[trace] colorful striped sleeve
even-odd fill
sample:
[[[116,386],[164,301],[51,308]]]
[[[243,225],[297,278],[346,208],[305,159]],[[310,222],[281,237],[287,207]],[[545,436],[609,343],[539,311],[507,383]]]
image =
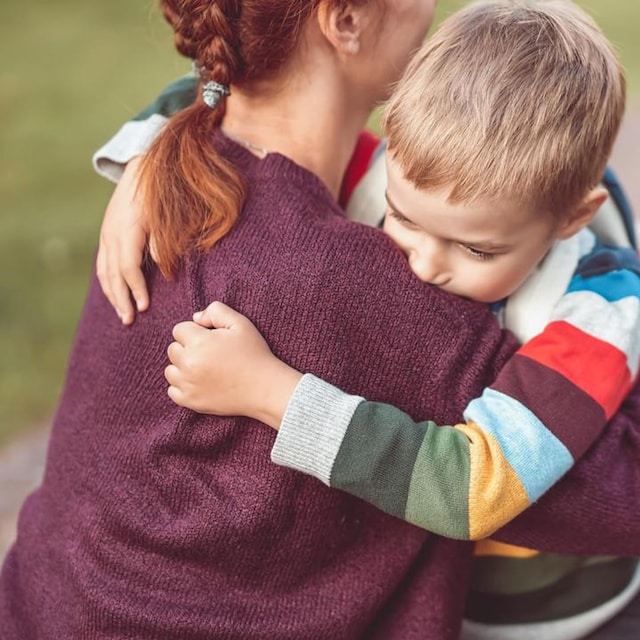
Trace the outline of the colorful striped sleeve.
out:
[[[148,106],[123,125],[116,134],[95,152],[92,158],[93,167],[98,174],[116,183],[120,180],[126,164],[135,156],[145,153],[165,126],[168,118],[175,113],[185,108],[194,102],[197,95],[198,79],[193,72],[178,79],[165,88],[157,98]]]
[[[304,376],[290,402],[272,453],[273,461],[313,475],[328,485],[362,498],[389,513],[438,534],[453,538],[477,540],[486,537],[519,514],[557,482],[592,444],[630,390],[638,370],[640,347],[640,270],[637,257],[608,249],[604,267],[602,248],[598,248],[582,259],[566,295],[557,303],[550,322],[540,334],[523,345],[503,369],[493,385],[468,404],[462,425],[439,426],[429,421],[417,422],[396,407],[349,395],[310,375]]]

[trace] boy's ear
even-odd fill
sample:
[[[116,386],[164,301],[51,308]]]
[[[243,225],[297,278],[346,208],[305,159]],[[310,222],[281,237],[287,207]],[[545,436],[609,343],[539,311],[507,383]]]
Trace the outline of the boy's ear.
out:
[[[320,3],[317,13],[321,32],[336,51],[344,55],[356,55],[360,50],[362,33],[365,22],[366,3],[359,5],[351,2],[339,3],[325,1]]]
[[[608,198],[608,192],[606,188],[600,186],[591,190],[583,200],[577,205],[573,209],[561,225],[557,235],[557,239],[566,239],[573,235],[589,224],[593,219],[600,208]]]

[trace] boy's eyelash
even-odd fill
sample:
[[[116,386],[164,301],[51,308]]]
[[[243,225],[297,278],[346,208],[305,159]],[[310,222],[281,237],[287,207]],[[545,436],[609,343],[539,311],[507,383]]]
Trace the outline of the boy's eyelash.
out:
[[[477,249],[471,246],[461,244],[460,246],[470,255],[474,258],[481,261],[489,261],[495,258],[495,254],[488,253]],[[416,224],[393,209],[388,208],[386,215],[391,217],[407,227],[412,227]]]
[[[461,245],[464,249],[467,252],[473,257],[479,260],[484,261],[492,260],[495,256],[495,254],[484,252],[476,249],[470,246],[465,245]]]
[[[387,215],[391,217],[401,223],[407,226],[414,226],[414,223],[397,212],[390,208],[387,211]]]

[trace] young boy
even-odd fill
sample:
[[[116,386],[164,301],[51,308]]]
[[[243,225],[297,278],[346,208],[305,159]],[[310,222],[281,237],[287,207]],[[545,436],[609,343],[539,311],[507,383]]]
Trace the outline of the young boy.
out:
[[[478,540],[494,532],[548,490],[588,448],[631,389],[637,373],[640,344],[640,269],[634,251],[603,246],[586,228],[607,196],[597,185],[621,120],[624,101],[624,80],[614,53],[595,25],[570,3],[485,2],[464,9],[448,20],[414,59],[386,109],[385,128],[389,141],[386,233],[404,254],[418,279],[454,294],[494,305],[500,320],[526,343],[489,389],[467,407],[464,423],[451,428],[416,421],[393,407],[349,395],[308,374],[304,376],[278,360],[249,321],[218,302],[196,318],[202,326],[224,329],[210,332],[189,323],[177,326],[166,373],[173,401],[201,412],[248,415],[280,430],[272,455],[274,461],[315,476],[330,486],[352,493],[399,517],[447,537]],[[466,638],[580,638],[617,613],[640,588],[635,559],[567,558],[483,542],[478,545],[478,566],[467,610]]]

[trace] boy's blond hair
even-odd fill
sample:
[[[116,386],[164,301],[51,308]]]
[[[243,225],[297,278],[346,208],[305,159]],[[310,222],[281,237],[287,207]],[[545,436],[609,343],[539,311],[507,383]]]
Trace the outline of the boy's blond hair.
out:
[[[418,52],[397,87],[387,107],[384,122],[390,150],[403,169],[407,179],[420,189],[449,189],[451,202],[471,202],[477,199],[507,199],[526,207],[561,215],[580,202],[600,180],[624,112],[625,82],[623,71],[614,50],[595,23],[584,12],[568,1],[492,0],[472,4],[451,16]]]

